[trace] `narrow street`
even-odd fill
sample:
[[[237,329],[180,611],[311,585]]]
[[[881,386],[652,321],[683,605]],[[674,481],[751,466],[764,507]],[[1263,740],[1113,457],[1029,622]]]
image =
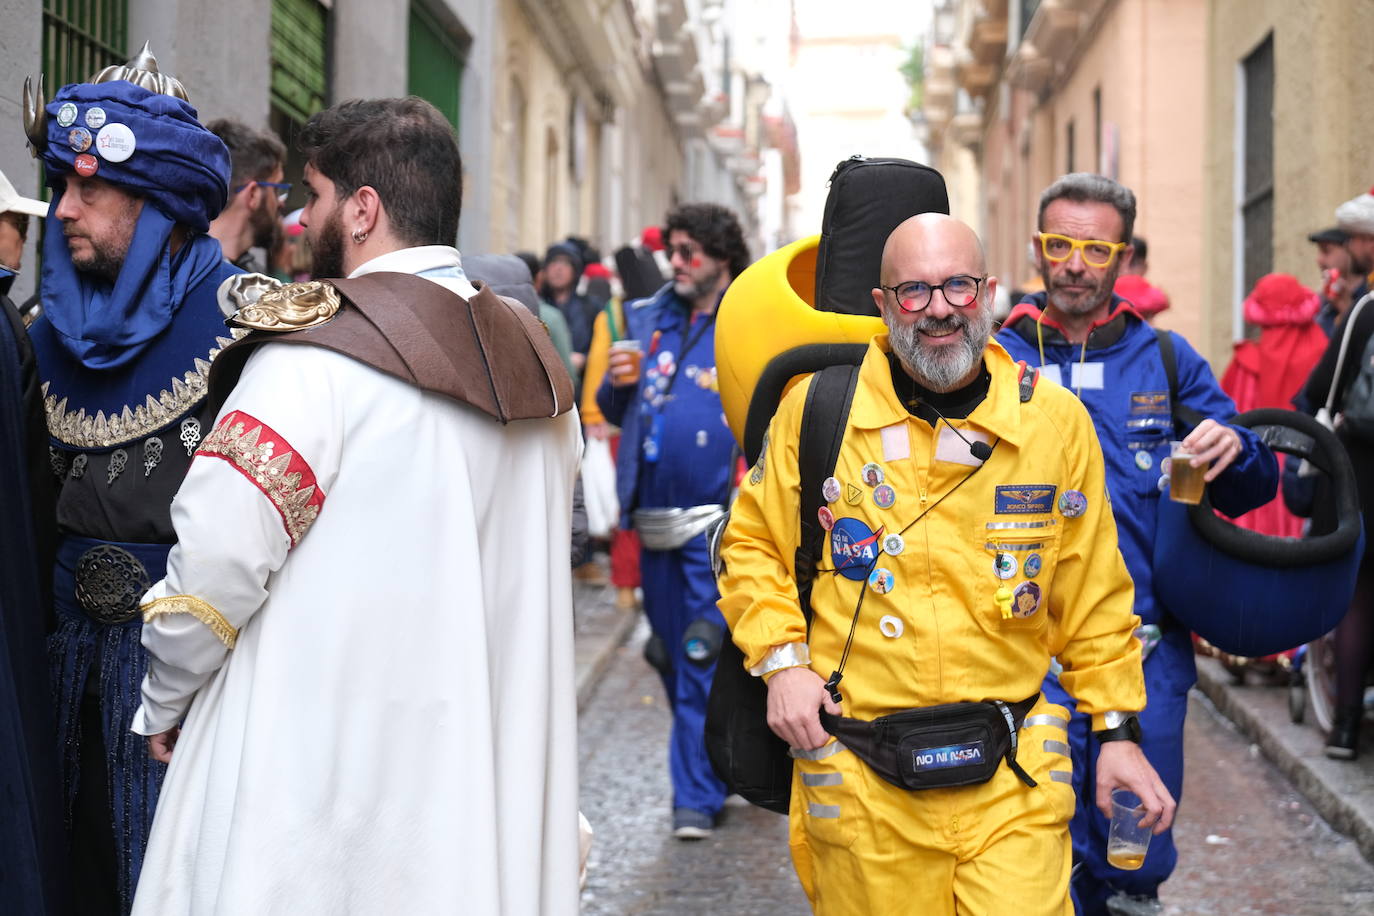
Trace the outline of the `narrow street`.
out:
[[[582,903],[584,915],[665,916],[669,914],[740,914],[744,916],[786,916],[810,912],[787,855],[785,819],[757,808],[729,808],[713,838],[699,842],[680,842],[669,835],[669,788],[666,766],[668,715],[658,680],[639,655],[646,629],[642,623],[627,645],[616,654],[579,719],[582,807],[597,833]],[[1204,697],[1194,692],[1188,723],[1188,784],[1176,829],[1181,864],[1162,894],[1166,915],[1275,914],[1290,916],[1374,912],[1374,870],[1351,841],[1328,826],[1294,788]]]

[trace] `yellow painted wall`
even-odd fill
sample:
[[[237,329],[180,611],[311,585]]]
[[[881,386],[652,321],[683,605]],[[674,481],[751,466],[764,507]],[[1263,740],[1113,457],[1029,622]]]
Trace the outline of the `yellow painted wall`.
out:
[[[1320,282],[1308,233],[1334,223],[1334,207],[1374,184],[1374,123],[1369,100],[1374,81],[1374,0],[1315,0],[1298,4],[1288,0],[1209,0],[1208,9],[1204,238],[1207,261],[1205,281],[1208,298],[1216,304],[1203,328],[1210,355],[1229,350],[1234,331],[1231,308],[1238,296],[1235,260],[1237,86],[1240,81],[1240,63],[1271,31],[1274,35],[1275,97],[1273,270],[1293,274],[1311,287]]]

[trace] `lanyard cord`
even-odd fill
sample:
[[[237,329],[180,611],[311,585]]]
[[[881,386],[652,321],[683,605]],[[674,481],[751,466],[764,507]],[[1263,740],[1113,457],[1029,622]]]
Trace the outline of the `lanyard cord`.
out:
[[[704,335],[706,330],[714,324],[716,315],[714,312],[694,329],[690,327],[692,316],[688,316],[688,326],[682,336],[685,342],[675,361],[674,369],[664,389],[662,399],[656,412],[661,414],[685,360],[692,348]]]
[[[1045,359],[1042,323],[1046,312],[1042,308],[1036,322],[1037,339],[1040,361],[1040,368],[1042,369],[1046,366]],[[1086,358],[1086,352],[1087,336],[1085,336],[1081,350],[1079,363],[1078,382],[1074,393],[1081,401],[1081,391],[1084,375],[1083,368]],[[1088,333],[1091,334],[1091,328]]]
[[[825,687],[834,702],[838,705],[843,699],[838,689],[852,644],[861,610],[868,587],[869,575],[865,575],[858,600],[853,615],[850,628],[838,667],[826,682]],[[992,459],[990,457],[971,471],[955,485],[897,533],[904,534],[961,487]],[[881,541],[884,529],[880,527],[875,540],[876,551],[874,557],[869,563],[865,571],[870,574],[877,562],[881,551]],[[839,569],[821,570],[837,574]],[[998,441],[991,447],[995,452]]]

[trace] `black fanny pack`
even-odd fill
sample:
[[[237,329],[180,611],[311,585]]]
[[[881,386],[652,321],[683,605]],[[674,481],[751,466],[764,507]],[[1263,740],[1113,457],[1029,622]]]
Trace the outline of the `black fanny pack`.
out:
[[[957,703],[905,710],[868,721],[832,715],[821,709],[821,725],[887,781],[904,789],[944,788],[980,784],[990,780],[1003,759],[1026,786],[1035,787],[1036,783],[1016,761],[1018,732],[1024,719],[1039,698],[1039,694],[1014,704],[998,701]]]

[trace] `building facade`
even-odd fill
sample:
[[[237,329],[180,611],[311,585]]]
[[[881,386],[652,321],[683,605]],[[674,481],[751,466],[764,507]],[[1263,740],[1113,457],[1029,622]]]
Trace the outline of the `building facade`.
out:
[[[1240,302],[1257,277],[1273,271],[1292,273],[1314,289],[1321,282],[1307,234],[1334,224],[1334,207],[1374,186],[1374,117],[1369,117],[1368,91],[1374,84],[1374,58],[1368,38],[1374,34],[1374,0],[1329,0],[1295,5],[1277,0],[1211,0],[1207,5],[1205,167],[1204,244],[1209,254],[1204,280],[1209,299],[1232,304],[1229,327],[1238,327]],[[1222,321],[1210,343],[1219,347],[1227,323]]]
[[[46,72],[48,89],[87,77],[109,63],[126,61],[147,39],[164,70],[182,80],[203,120],[224,116],[275,129],[291,147],[295,132],[314,111],[348,98],[417,94],[429,100],[454,124],[466,170],[459,244],[464,251],[536,250],[570,234],[586,236],[607,253],[659,221],[672,203],[689,200],[713,200],[740,211],[757,254],[764,249],[760,226],[776,228],[785,190],[780,170],[765,164],[780,153],[768,145],[788,132],[768,129],[768,58],[743,59],[736,50],[759,45],[759,21],[737,0],[242,0],[233,4],[152,0],[74,4],[53,0],[0,0],[0,123],[0,166],[22,191],[38,194],[42,177],[26,150],[20,121],[23,78]],[[790,19],[791,0],[771,0],[765,5]],[[293,153],[287,180],[298,180],[302,164]],[[16,292],[27,296],[35,271],[27,271]]]
[[[1093,170],[1133,188],[1138,198],[1137,232],[1149,240],[1150,281],[1168,292],[1173,306],[1156,321],[1194,340],[1211,342],[1216,312],[1229,309],[1204,295],[1203,209],[1204,193],[1206,7],[1194,0],[955,0],[939,5],[927,58],[924,112],[935,162],[949,178],[953,211],[979,226],[988,248],[991,271],[1012,289],[1035,288],[1039,278],[1031,256],[1039,193],[1062,173]],[[1224,347],[1203,347],[1214,361],[1229,358],[1229,340]]]

